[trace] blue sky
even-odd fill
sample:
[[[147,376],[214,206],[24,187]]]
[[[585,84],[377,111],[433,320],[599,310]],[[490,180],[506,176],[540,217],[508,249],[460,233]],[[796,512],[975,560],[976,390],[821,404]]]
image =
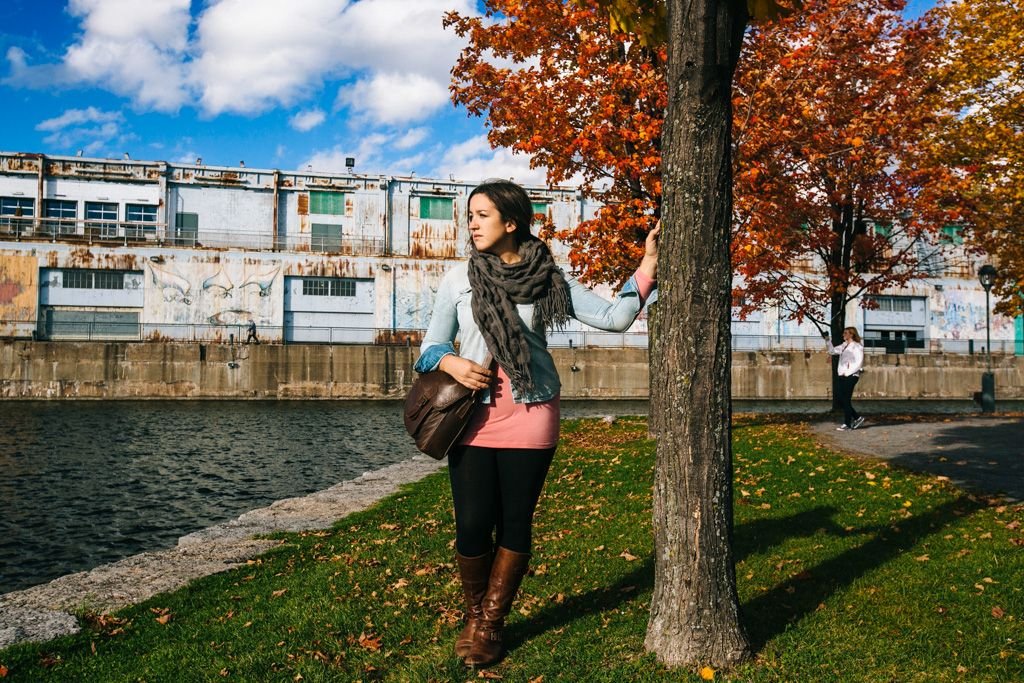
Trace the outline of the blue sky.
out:
[[[345,156],[356,157],[356,172],[476,179],[493,176],[514,177],[521,182],[543,183],[543,171],[529,168],[527,159],[487,146],[483,121],[471,118],[448,102],[448,75],[460,48],[460,40],[440,24],[444,10],[477,13],[477,0],[38,0],[0,0],[0,97],[5,104],[0,137],[0,150],[120,158],[127,152],[134,158],[233,166],[242,161],[249,167],[343,171]],[[910,0],[906,13],[912,17],[934,4],[934,0]]]

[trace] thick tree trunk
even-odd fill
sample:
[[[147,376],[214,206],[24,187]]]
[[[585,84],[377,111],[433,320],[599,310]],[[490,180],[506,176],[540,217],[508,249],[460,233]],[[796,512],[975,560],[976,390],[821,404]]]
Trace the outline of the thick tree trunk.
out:
[[[655,584],[645,646],[667,665],[730,666],[750,657],[750,646],[740,620],[732,548],[732,495],[730,345],[731,270],[729,249],[732,207],[731,130],[731,81],[746,22],[745,3],[727,0],[669,0],[669,100],[663,143],[664,223],[659,262],[659,295],[651,360],[651,425],[658,442],[654,495]]]

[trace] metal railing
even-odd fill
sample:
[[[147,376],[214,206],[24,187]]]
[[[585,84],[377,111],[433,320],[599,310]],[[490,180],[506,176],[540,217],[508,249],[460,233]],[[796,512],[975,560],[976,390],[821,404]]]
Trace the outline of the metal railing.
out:
[[[122,322],[105,320],[41,321],[0,320],[0,338],[31,338],[56,341],[95,340],[123,341],[128,340],[157,341],[244,341],[248,335],[248,321],[229,324]],[[257,325],[257,336],[261,342],[286,343],[360,344],[418,346],[426,330],[417,329],[288,325]],[[880,340],[868,339],[865,348],[867,354],[927,354],[984,355],[986,351],[983,340]],[[648,348],[648,334],[644,332],[617,333],[587,330],[554,332],[548,336],[548,348]],[[825,348],[822,338],[815,336],[732,335],[732,351],[794,351],[823,352]],[[1024,343],[1020,340],[992,340],[991,355],[1024,355]]]
[[[21,241],[42,241],[111,246],[241,249],[257,251],[288,251],[356,255],[384,255],[385,241],[383,236],[370,237],[358,235],[324,236],[282,234],[275,237],[268,231],[216,230],[198,228],[169,226],[164,223],[132,221],[115,221],[95,219],[68,219],[1,216],[0,221],[0,240]]]

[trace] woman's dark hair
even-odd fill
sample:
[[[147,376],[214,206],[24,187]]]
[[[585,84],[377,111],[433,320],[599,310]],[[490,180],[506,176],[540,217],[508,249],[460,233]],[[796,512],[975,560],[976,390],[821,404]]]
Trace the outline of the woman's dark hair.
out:
[[[530,231],[534,215],[533,206],[524,189],[516,183],[505,180],[496,179],[485,181],[472,190],[467,200],[467,206],[472,197],[478,194],[483,194],[494,204],[503,220],[513,222],[516,226],[515,237],[518,245],[535,238]]]

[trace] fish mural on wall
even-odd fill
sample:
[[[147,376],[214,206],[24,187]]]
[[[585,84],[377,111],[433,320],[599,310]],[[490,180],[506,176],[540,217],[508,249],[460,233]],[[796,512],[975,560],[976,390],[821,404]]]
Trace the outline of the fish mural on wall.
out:
[[[215,275],[204,280],[202,286],[203,291],[210,294],[215,297],[226,298],[231,298],[234,287],[232,282],[221,267]]]
[[[165,302],[174,302],[179,301],[188,306],[192,303],[191,292],[191,285],[188,280],[174,272],[156,267],[150,263],[152,281],[160,291]]]
[[[259,288],[259,296],[262,297],[270,296],[272,285],[281,269],[280,264],[272,270],[265,273],[260,273],[249,277],[239,286],[239,290],[250,286],[255,286]]]
[[[146,263],[151,272],[149,277],[155,286],[147,287],[145,308],[152,317],[150,322],[157,326],[164,324],[173,326],[190,325],[199,327],[193,334],[218,338],[224,334],[223,330],[209,329],[247,325],[251,320],[262,326],[283,326],[283,296],[273,296],[281,291],[274,286],[281,283],[283,270],[281,263],[254,263],[248,260],[221,257],[216,260],[184,261],[162,266]]]

